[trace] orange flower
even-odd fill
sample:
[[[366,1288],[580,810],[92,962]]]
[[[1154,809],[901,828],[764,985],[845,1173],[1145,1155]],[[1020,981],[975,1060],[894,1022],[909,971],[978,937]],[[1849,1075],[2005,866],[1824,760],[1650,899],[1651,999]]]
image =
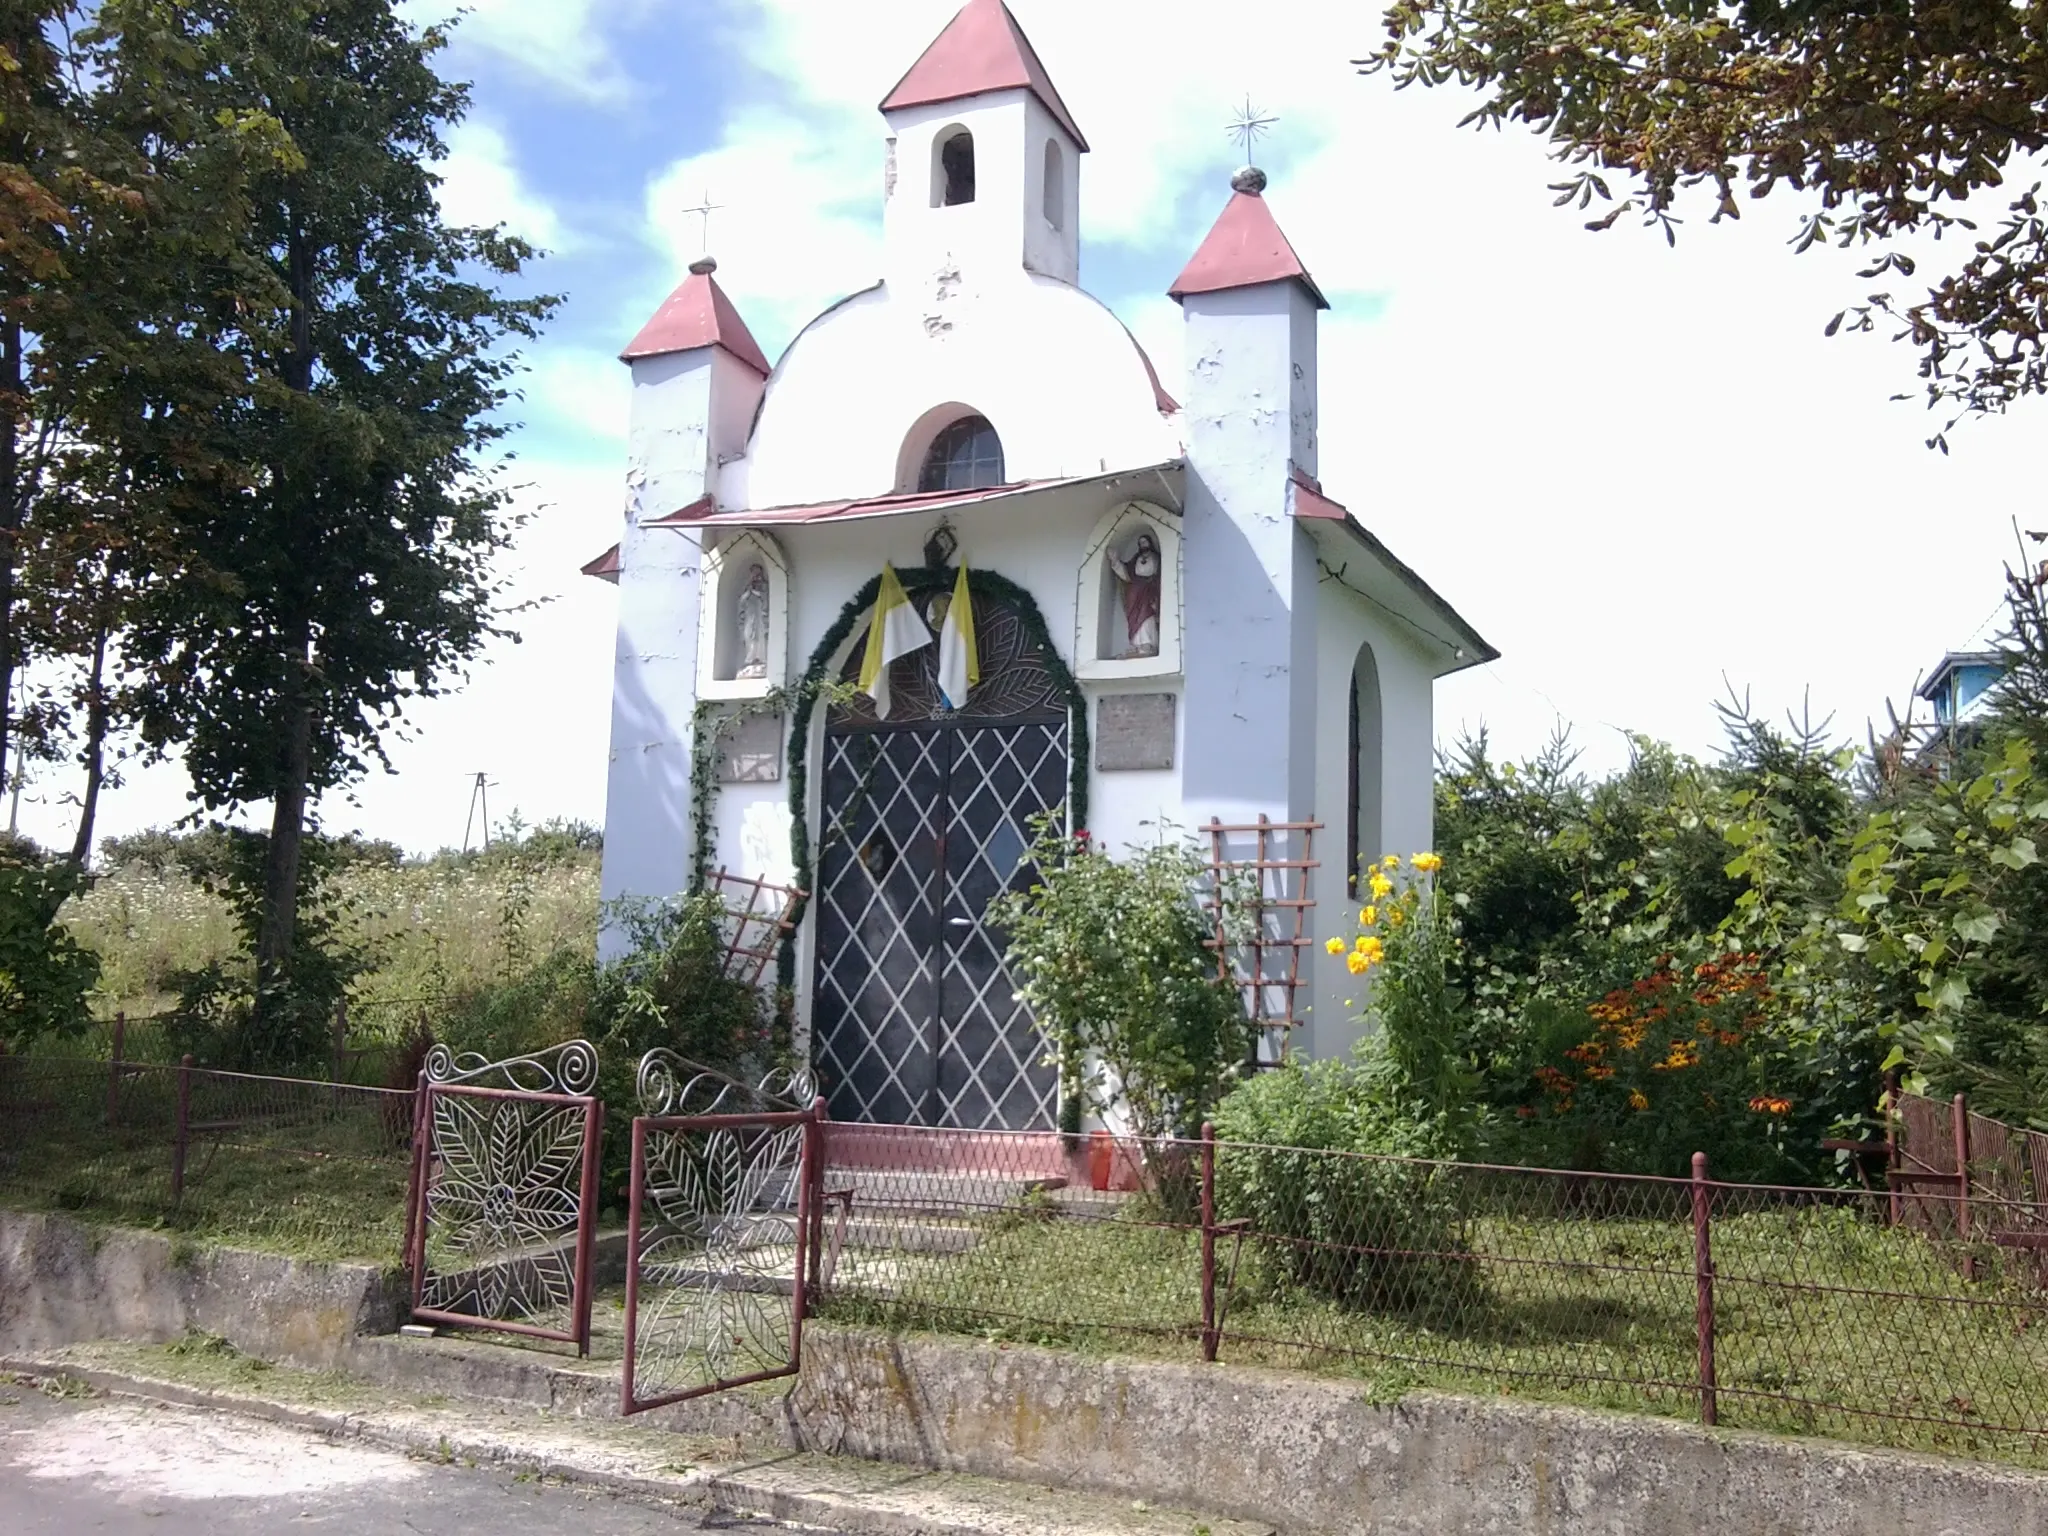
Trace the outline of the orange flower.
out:
[[[1768,1114],[1774,1116],[1783,1116],[1791,1111],[1792,1105],[1790,1099],[1774,1096],[1758,1096],[1749,1100],[1749,1106],[1752,1111]]]

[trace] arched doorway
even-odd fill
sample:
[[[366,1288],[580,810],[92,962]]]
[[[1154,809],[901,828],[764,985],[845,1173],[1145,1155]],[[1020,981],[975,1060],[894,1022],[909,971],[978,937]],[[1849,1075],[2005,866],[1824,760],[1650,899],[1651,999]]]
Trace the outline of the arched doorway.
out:
[[[1030,878],[1021,864],[1035,815],[1066,811],[1071,757],[1070,697],[1048,664],[1045,644],[1015,605],[976,592],[976,634],[982,677],[959,712],[943,710],[937,685],[935,644],[898,660],[891,674],[892,718],[880,721],[866,695],[829,712],[824,737],[812,1030],[814,1060],[836,1119],[990,1129],[1050,1129],[1057,1111],[1057,1077],[1029,1009],[1016,997],[1002,936],[984,917],[993,898]],[[856,681],[865,631],[854,642],[841,678]],[[920,605],[947,600],[940,592],[912,594]]]

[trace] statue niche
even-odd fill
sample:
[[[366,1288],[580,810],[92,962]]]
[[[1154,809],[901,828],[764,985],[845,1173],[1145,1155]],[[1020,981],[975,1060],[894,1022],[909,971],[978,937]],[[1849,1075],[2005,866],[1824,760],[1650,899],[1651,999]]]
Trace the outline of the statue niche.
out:
[[[1131,500],[1104,514],[1086,543],[1076,596],[1075,675],[1090,680],[1165,678],[1180,674],[1182,647],[1181,530],[1178,516],[1151,503]]]
[[[779,549],[762,533],[751,529],[705,554],[698,654],[698,695],[699,699],[761,698],[786,677],[790,592],[788,569]]]

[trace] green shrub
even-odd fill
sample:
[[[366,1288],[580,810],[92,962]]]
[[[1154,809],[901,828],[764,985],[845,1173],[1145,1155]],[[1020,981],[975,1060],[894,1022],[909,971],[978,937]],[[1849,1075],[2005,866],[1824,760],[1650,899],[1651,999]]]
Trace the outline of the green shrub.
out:
[[[57,921],[58,912],[81,885],[81,876],[66,863],[44,861],[30,846],[18,842],[0,850],[0,1050],[16,1051],[40,1037],[76,1035],[91,1021],[87,996],[99,978],[100,962]]]
[[[1408,1311],[1468,1296],[1475,1283],[1471,1265],[1458,1257],[1467,1249],[1454,1169],[1418,1160],[1438,1151],[1440,1131],[1389,1103],[1370,1069],[1328,1059],[1262,1073],[1236,1088],[1216,1109],[1218,1206],[1222,1220],[1247,1219],[1255,1236],[1240,1283],[1253,1296],[1302,1290],[1360,1310]]]
[[[1030,888],[997,898],[988,917],[1009,936],[1008,961],[1060,1067],[1067,1130],[1076,1130],[1083,1105],[1105,1116],[1121,1111],[1135,1133],[1148,1138],[1192,1135],[1249,1056],[1254,1038],[1236,987],[1219,979],[1214,951],[1206,947],[1214,926],[1195,898],[1207,865],[1189,846],[1163,841],[1113,860],[1082,834],[1069,837],[1047,819],[1026,858],[1038,874]]]

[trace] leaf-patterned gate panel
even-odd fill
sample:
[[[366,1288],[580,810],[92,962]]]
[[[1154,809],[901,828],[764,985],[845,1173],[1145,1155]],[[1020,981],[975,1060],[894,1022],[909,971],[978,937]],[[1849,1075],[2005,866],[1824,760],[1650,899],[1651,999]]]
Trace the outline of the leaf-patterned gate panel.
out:
[[[590,1335],[591,1279],[602,1105],[592,1094],[599,1066],[594,1048],[580,1039],[532,1056],[493,1063],[436,1047],[427,1060],[421,1088],[426,1135],[419,1138],[413,1269],[415,1319],[436,1323],[502,1331],[571,1342],[587,1355]]]
[[[643,1059],[639,1079],[642,1114],[633,1124],[623,1410],[628,1415],[731,1387],[792,1375],[799,1368],[813,1222],[812,1151],[817,1125],[807,1076],[774,1072],[753,1088],[716,1073],[686,1073],[687,1063],[664,1050]]]

